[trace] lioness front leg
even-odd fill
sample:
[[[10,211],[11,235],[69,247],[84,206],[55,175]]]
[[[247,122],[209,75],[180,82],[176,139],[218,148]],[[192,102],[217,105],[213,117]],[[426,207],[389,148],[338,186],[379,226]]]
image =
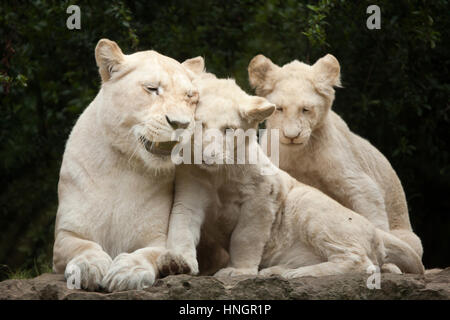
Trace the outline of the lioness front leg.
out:
[[[80,288],[92,291],[99,290],[102,279],[107,272],[112,260],[108,254],[102,250],[101,246],[95,242],[83,239],[72,232],[63,231],[59,231],[56,236],[53,254],[53,270],[58,273],[64,273],[66,280],[75,277],[75,284],[79,282]]]
[[[148,247],[139,249],[131,253],[123,253],[117,256],[113,261],[109,269],[102,282],[102,287],[107,291],[111,292],[129,290],[140,290],[153,285],[158,273],[156,265],[156,261],[161,254],[166,249],[163,247]]]
[[[258,274],[258,269],[263,253],[264,248],[270,236],[270,232],[275,215],[275,211],[270,204],[258,198],[254,198],[243,203],[241,207],[241,212],[239,220],[232,234],[229,247],[230,261],[228,267],[218,271],[214,276],[227,276],[250,275],[254,275]]]

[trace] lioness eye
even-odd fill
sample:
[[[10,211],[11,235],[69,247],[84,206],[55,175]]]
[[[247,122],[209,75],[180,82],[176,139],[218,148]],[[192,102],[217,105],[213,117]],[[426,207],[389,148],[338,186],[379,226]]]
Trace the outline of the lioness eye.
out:
[[[302,112],[304,113],[308,113],[310,110],[306,108],[303,108]]]
[[[281,112],[283,112],[283,108],[279,106],[277,106],[276,109],[277,110]]]
[[[149,92],[154,94],[159,95],[159,88],[157,87],[150,86],[146,86],[145,89]]]

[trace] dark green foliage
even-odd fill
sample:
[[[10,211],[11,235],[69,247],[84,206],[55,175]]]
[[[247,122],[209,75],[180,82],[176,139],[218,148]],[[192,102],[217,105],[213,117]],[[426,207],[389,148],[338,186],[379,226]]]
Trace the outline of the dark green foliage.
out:
[[[366,9],[373,1],[296,1],[292,0],[190,1],[172,0],[163,2],[149,1],[27,1],[3,1],[0,6],[0,98],[2,115],[0,119],[0,174],[2,180],[0,198],[0,264],[6,264],[5,270],[32,269],[31,275],[47,270],[51,262],[54,220],[57,204],[57,185],[59,169],[65,142],[77,117],[95,96],[100,84],[94,57],[94,49],[98,40],[105,37],[116,41],[126,53],[142,50],[153,49],[179,60],[201,55],[206,59],[207,69],[221,77],[234,77],[243,88],[250,91],[247,78],[247,66],[253,56],[262,53],[280,65],[295,59],[311,63],[328,52],[340,60],[344,88],[338,90],[334,108],[347,122],[352,130],[368,139],[386,155],[400,176],[406,191],[413,227],[423,240],[425,248],[424,261],[427,267],[449,266],[450,160],[449,138],[450,106],[449,101],[450,85],[448,79],[450,64],[448,1],[377,1],[382,15],[381,30],[367,30],[366,25]],[[81,30],[66,29],[67,8],[72,3],[81,7]]]

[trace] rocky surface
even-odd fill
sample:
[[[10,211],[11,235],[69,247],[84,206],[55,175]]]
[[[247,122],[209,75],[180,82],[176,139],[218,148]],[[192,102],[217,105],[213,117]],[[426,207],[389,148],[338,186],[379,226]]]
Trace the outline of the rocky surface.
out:
[[[310,277],[288,280],[276,277],[248,277],[244,276],[232,278],[196,277],[184,275],[171,276],[158,280],[153,287],[143,290],[112,293],[88,292],[81,290],[71,290],[67,288],[63,275],[51,274],[44,274],[34,279],[16,280],[7,280],[0,283],[0,299],[100,299],[117,300],[142,299],[304,299],[450,299],[450,267],[438,272],[431,272],[425,275],[411,275],[381,274],[381,288],[369,290],[366,285],[369,274],[353,274],[315,278]]]

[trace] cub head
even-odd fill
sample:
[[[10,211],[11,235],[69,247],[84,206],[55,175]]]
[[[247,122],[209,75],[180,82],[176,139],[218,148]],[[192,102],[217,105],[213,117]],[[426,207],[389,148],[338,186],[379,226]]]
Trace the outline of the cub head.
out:
[[[238,149],[244,145],[244,152],[246,140],[250,137],[256,139],[256,131],[259,123],[271,115],[275,109],[275,105],[269,102],[265,98],[247,95],[232,79],[217,79],[214,75],[200,71],[193,83],[199,88],[200,99],[195,114],[195,118],[198,129],[201,122],[202,132],[202,151],[203,161],[200,166],[205,169],[214,170],[218,169],[220,164],[237,164]],[[245,138],[242,134],[248,134]],[[243,142],[239,137],[243,137]]]
[[[276,110],[266,123],[268,128],[280,130],[280,143],[288,145],[307,145],[313,131],[321,126],[329,111],[334,99],[334,87],[340,86],[340,65],[334,56],[327,54],[311,66],[296,60],[281,67],[262,55],[258,55],[251,60],[248,69],[250,83],[258,95],[265,97],[276,106]]]
[[[198,100],[198,91],[192,83],[192,72],[188,69],[192,65],[203,65],[203,58],[190,59],[183,65],[173,59],[153,51],[143,51],[128,55],[123,54],[118,45],[114,42],[103,38],[98,43],[95,50],[95,56],[102,82],[102,86],[98,98],[100,102],[98,113],[98,118],[104,128],[105,136],[110,139],[111,144],[130,159],[134,157],[141,160],[149,168],[173,168],[170,158],[170,153],[177,141],[171,141],[175,130],[180,128],[185,129],[193,128],[194,113]]]

